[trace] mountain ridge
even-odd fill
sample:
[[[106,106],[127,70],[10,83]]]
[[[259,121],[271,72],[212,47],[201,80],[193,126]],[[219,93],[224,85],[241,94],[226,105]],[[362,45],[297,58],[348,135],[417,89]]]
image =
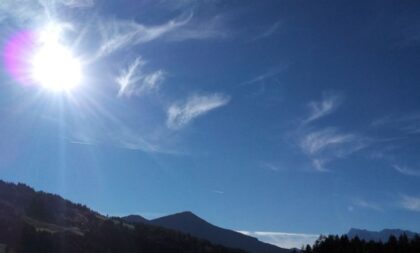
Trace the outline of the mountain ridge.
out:
[[[185,211],[173,214],[150,220],[147,220],[148,224],[152,224],[158,226],[186,233],[199,238],[207,240],[213,243],[222,245],[228,247],[236,248],[248,251],[252,253],[282,253],[291,252],[291,250],[278,247],[274,245],[260,241],[256,238],[231,230],[216,226],[208,222],[190,211]],[[141,223],[142,221],[141,216],[136,217],[132,215],[121,218],[127,221],[134,220],[138,218]]]

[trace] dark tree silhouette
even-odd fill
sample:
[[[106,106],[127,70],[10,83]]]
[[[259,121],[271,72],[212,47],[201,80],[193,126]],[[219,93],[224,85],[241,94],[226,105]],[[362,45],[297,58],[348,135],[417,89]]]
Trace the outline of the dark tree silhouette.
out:
[[[331,235],[327,237],[322,236],[315,242],[313,246],[307,245],[303,250],[302,248],[302,253],[420,253],[420,238],[417,234],[413,239],[408,239],[407,235],[403,234],[398,239],[394,236],[390,236],[387,242],[383,242],[369,241],[360,240],[357,236],[350,240],[346,235],[340,237]]]

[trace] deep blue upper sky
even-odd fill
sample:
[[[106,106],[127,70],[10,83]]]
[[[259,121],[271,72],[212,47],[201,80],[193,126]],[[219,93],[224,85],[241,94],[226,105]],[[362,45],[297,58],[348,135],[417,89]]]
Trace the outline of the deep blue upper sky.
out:
[[[50,92],[39,87],[21,85],[3,70],[0,77],[0,179],[26,183],[38,189],[56,193],[109,215],[139,214],[151,218],[184,210],[190,210],[216,224],[236,230],[305,233],[344,233],[351,227],[377,229],[398,227],[418,231],[420,224],[420,3],[413,1],[211,1],[174,0],[170,1],[92,1],[86,0],[24,1],[18,4],[8,0],[0,2],[1,47],[18,31],[36,29],[50,22],[63,26],[66,44],[85,61],[83,84],[69,94]]]

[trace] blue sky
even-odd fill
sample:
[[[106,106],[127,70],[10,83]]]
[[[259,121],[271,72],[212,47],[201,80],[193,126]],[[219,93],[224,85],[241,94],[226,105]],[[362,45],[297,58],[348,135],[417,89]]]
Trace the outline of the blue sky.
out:
[[[51,24],[59,30],[60,38],[83,63],[83,79],[80,86],[70,92],[54,92],[35,85],[24,85],[2,68],[0,75],[0,179],[27,183],[37,189],[56,193],[109,215],[139,214],[151,218],[189,209],[214,224],[251,234],[283,246],[290,246],[322,233],[345,233],[351,226],[375,230],[395,227],[417,231],[420,226],[420,84],[420,37],[419,4],[414,1],[196,1],[183,0],[162,1],[104,1],[84,0],[6,1],[0,3],[1,40],[2,52],[13,36],[21,31],[38,30]]]

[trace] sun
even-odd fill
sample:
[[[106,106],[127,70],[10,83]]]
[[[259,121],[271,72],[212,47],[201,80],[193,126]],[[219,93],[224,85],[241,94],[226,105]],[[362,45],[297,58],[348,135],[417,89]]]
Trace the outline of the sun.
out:
[[[82,68],[80,60],[74,56],[70,48],[66,47],[62,42],[60,36],[61,30],[53,26],[49,26],[40,32],[37,39],[37,44],[30,62],[30,72],[32,81],[49,91],[58,92],[63,92],[70,91],[77,87],[81,83],[82,77]]]

